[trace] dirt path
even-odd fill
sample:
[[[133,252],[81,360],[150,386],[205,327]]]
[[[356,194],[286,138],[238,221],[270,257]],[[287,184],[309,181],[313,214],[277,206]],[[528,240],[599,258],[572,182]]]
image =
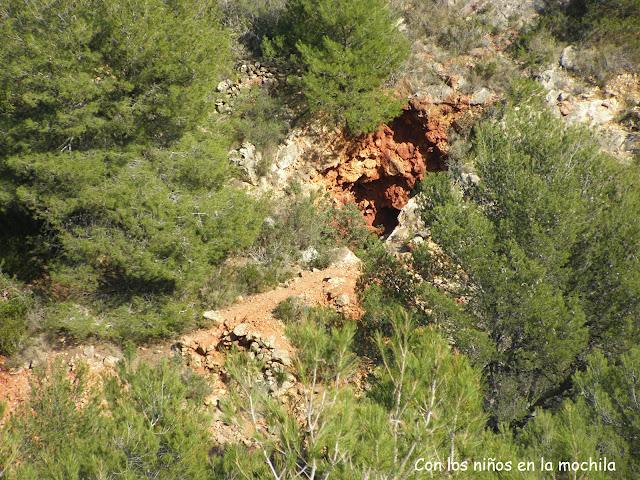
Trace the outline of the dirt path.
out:
[[[257,332],[264,338],[271,338],[275,348],[291,352],[291,348],[284,336],[284,325],[273,316],[272,312],[277,305],[291,296],[299,297],[306,305],[333,305],[348,316],[355,318],[361,313],[356,303],[355,287],[360,271],[359,260],[349,252],[337,262],[324,270],[306,271],[273,290],[245,298],[226,308],[216,312],[217,321],[212,322],[211,327],[195,331],[180,338],[177,343],[193,345],[194,349],[198,345],[218,345],[224,333],[234,329],[239,323],[244,323],[250,331]],[[82,345],[60,351],[51,351],[45,354],[48,363],[62,356],[71,368],[77,361],[85,361],[96,374],[113,367],[119,353],[112,345],[96,345]],[[5,365],[5,358],[0,357],[0,401],[6,402],[9,411],[13,410],[28,397],[30,389],[28,383],[33,371],[27,368],[12,370]],[[146,347],[140,347],[138,352],[141,359],[153,361],[173,355],[173,349],[177,341],[173,340]]]
[[[284,325],[272,315],[273,310],[282,302],[292,296],[298,297],[305,305],[332,305],[345,314],[353,318],[359,316],[359,308],[355,302],[355,287],[359,274],[359,267],[355,264],[336,264],[326,269],[302,272],[301,276],[293,279],[286,284],[278,287],[274,290],[252,296],[217,312],[222,321],[218,326],[197,331],[183,337],[183,342],[193,342],[202,345],[209,345],[218,341],[223,331],[232,330],[240,323],[246,324],[249,330],[259,332],[265,339],[274,335],[277,347],[289,350],[290,348],[284,336]]]

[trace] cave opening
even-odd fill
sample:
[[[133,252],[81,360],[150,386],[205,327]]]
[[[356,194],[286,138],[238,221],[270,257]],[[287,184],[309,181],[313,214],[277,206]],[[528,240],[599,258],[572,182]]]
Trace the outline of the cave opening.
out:
[[[438,147],[428,139],[429,123],[425,112],[407,108],[401,115],[369,137],[365,144],[369,147],[373,144],[376,148],[356,151],[355,158],[362,152],[365,161],[369,160],[372,153],[376,157],[377,175],[363,175],[349,187],[366,221],[378,235],[386,237],[398,226],[401,209],[406,205],[416,184],[422,180],[427,172],[442,171],[446,169],[445,157]]]
[[[374,218],[374,227],[382,229],[381,235],[384,237],[390,235],[399,224],[399,218],[400,210],[392,207],[385,207],[378,209]]]
[[[409,144],[414,146],[421,154],[425,162],[426,170],[431,172],[446,171],[446,160],[444,155],[436,145],[428,139],[429,125],[427,113],[410,108],[403,111],[403,113],[392,121],[390,125],[393,135],[394,141],[399,144]]]
[[[429,100],[414,98],[399,116],[387,124],[381,125],[376,131],[351,140],[341,155],[343,160],[323,173],[340,202],[354,201],[369,227],[379,235],[386,237],[398,226],[400,213],[408,202],[417,184],[430,172],[446,171],[447,167],[447,153],[449,145],[449,130],[465,111],[469,109],[469,103],[454,97],[450,101],[435,104]]]

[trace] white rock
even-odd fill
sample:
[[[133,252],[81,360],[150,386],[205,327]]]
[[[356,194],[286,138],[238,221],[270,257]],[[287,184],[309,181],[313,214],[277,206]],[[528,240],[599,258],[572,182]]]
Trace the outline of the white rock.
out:
[[[570,46],[565,47],[562,52],[560,58],[560,64],[563,68],[568,69],[572,69],[576,67],[576,52],[574,46],[568,45]]]
[[[233,84],[233,83],[230,79],[226,79],[226,80],[221,81],[217,86],[216,90],[221,93],[225,92],[231,88]]]
[[[290,366],[291,364],[291,360],[289,354],[286,350],[276,348],[276,349],[273,350],[272,355],[272,359],[281,363],[286,366]]]
[[[409,201],[401,211],[398,217],[398,225],[388,237],[385,242],[393,251],[401,251],[412,238],[417,234],[425,230],[425,225],[420,215],[419,200],[419,196],[410,199]]]
[[[217,311],[213,310],[208,310],[210,311],[205,311],[203,314],[203,318],[212,322],[214,325],[219,326],[223,324],[224,323],[224,319]]]
[[[471,105],[484,105],[491,101],[495,96],[493,92],[488,89],[483,87],[479,90],[474,92],[471,97],[470,102]]]
[[[347,267],[357,265],[361,263],[361,261],[348,247],[342,247],[335,251],[334,256],[335,259],[332,266],[341,267]]]
[[[119,360],[117,357],[113,356],[108,356],[104,357],[103,362],[102,362],[105,367],[109,367],[111,368],[115,367]]]
[[[299,149],[296,143],[288,139],[287,142],[279,147],[276,154],[276,164],[279,169],[283,170],[289,167],[293,164],[300,154]]]
[[[591,100],[593,101],[580,102],[576,102],[573,104],[574,108],[567,117],[571,121],[588,123],[594,125],[601,125],[612,121],[616,115],[616,109],[609,107],[603,105],[601,100]]]
[[[416,95],[419,97],[428,97],[435,103],[442,103],[446,101],[454,92],[452,88],[447,85],[443,84],[437,85],[430,85]]]
[[[328,279],[327,282],[330,286],[335,287],[339,286],[345,283],[345,278],[339,277],[332,277]]]
[[[248,325],[245,323],[240,323],[234,327],[233,332],[236,336],[241,337],[246,336],[246,335],[248,331]]]
[[[319,255],[319,252],[313,247],[309,247],[301,252],[301,258],[304,263],[309,263],[317,259]]]
[[[262,159],[262,154],[256,151],[255,145],[245,141],[239,149],[229,151],[229,160],[243,170],[246,175],[247,179],[252,185],[258,185],[259,177],[257,173],[257,168]]]
[[[460,176],[461,183],[466,186],[476,185],[480,183],[480,179],[479,176],[474,173],[463,172]]]
[[[342,294],[337,297],[336,301],[336,305],[340,307],[344,307],[350,304],[351,302],[350,296],[346,294]]]
[[[262,340],[263,343],[265,347],[271,349],[275,348],[275,337],[276,336],[272,335]]]

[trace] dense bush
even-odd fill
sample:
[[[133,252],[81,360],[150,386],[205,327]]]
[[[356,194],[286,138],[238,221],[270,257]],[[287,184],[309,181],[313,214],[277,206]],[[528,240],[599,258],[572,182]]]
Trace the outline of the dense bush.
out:
[[[285,10],[287,0],[219,0],[219,4],[224,17],[224,22],[237,36],[242,45],[248,48],[251,52],[259,53],[262,40],[272,32],[280,20]]]
[[[422,216],[441,252],[419,247],[414,253],[414,268],[427,282],[418,282],[412,276],[372,266],[369,281],[384,286],[381,293],[424,313],[426,321],[436,322],[459,347],[483,366],[488,383],[487,406],[496,421],[523,420],[536,405],[544,405],[568,387],[570,378],[586,352],[598,346],[614,358],[635,343],[638,333],[639,259],[630,253],[640,245],[640,230],[624,216],[637,209],[640,198],[637,173],[605,156],[586,131],[566,127],[544,107],[541,92],[532,84],[519,82],[499,117],[485,121],[477,128],[471,156],[481,183],[461,189],[454,186],[446,174],[430,175],[423,186]]]
[[[495,29],[491,24],[491,20],[495,20],[496,16],[501,15],[490,5],[484,4],[480,10],[475,11],[470,15],[461,15],[462,5],[441,0],[427,0],[415,1],[393,0],[392,4],[403,13],[403,17],[408,24],[407,33],[415,39],[428,39],[440,47],[455,55],[467,53],[474,48],[485,46],[485,37]]]
[[[389,321],[393,325],[390,340],[379,338],[377,345],[382,362],[372,375],[370,391],[365,394],[357,394],[345,381],[355,374],[356,358],[352,351],[353,325],[347,324],[342,327],[329,326],[321,319],[302,318],[288,326],[288,334],[299,353],[293,361],[303,391],[299,407],[304,421],[299,422],[277,402],[265,395],[264,388],[249,372],[260,372],[246,359],[236,359],[236,365],[229,368],[232,379],[229,400],[223,404],[229,420],[240,425],[249,423],[255,427],[256,451],[229,449],[217,471],[222,476],[238,471],[249,472],[256,478],[268,477],[271,470],[280,478],[296,478],[296,471],[314,471],[316,476],[332,478],[401,478],[415,475],[414,465],[417,458],[444,459],[453,453],[455,460],[473,457],[490,444],[498,442],[484,432],[485,417],[480,393],[479,372],[471,367],[463,356],[452,353],[446,343],[432,330],[425,328],[416,329],[411,318],[401,311],[389,312]]]
[[[86,368],[79,368],[71,377],[59,363],[46,376],[44,371],[34,380],[32,396],[8,422],[0,433],[0,472],[8,479],[45,478],[143,478],[173,479],[178,478],[211,478],[208,457],[208,417],[204,410],[203,401],[207,388],[202,379],[185,372],[175,365],[166,362],[152,366],[144,364],[135,367],[129,363],[121,364],[116,376],[105,378],[98,384],[87,376]]]
[[[560,49],[558,41],[551,31],[541,22],[521,32],[509,49],[512,54],[524,67],[535,71],[545,69],[550,65],[555,63],[559,57]]]
[[[3,68],[0,74],[0,129],[3,133],[0,143],[0,154],[40,151],[72,151],[121,145],[134,140],[165,145],[179,138],[186,128],[193,127],[204,111],[209,89],[230,58],[228,36],[220,26],[219,15],[215,2],[191,0],[170,3],[154,0],[135,2],[108,2],[101,0],[23,2],[11,0],[3,5],[0,27],[0,57]]]
[[[212,88],[230,63],[229,34],[222,28],[216,2],[187,0],[169,3],[152,0],[140,2],[61,1],[9,2],[2,11],[0,56],[5,67],[0,74],[0,132],[0,171],[2,178],[0,213],[3,243],[9,247],[0,252],[5,271],[37,284],[37,292],[53,302],[45,307],[45,328],[81,339],[91,335],[121,340],[128,338],[139,341],[177,333],[193,323],[197,286],[223,258],[250,245],[258,234],[265,212],[246,194],[227,185],[233,173],[226,158],[231,141],[206,118]]]
[[[18,283],[10,279],[0,271],[0,355],[11,355],[21,348],[29,330],[29,323],[27,320],[27,316],[34,303],[31,293],[20,287]]]
[[[533,420],[518,434],[485,429],[487,414],[483,408],[481,370],[471,366],[467,358],[453,350],[434,328],[416,325],[415,319],[400,308],[389,308],[385,313],[390,333],[375,335],[378,363],[370,372],[365,391],[355,387],[362,374],[361,359],[353,353],[354,324],[337,324],[330,311],[314,308],[290,316],[286,333],[299,352],[292,358],[293,371],[300,382],[295,413],[267,392],[261,362],[240,351],[227,356],[228,396],[220,401],[224,420],[252,437],[251,447],[232,441],[222,446],[213,444],[208,427],[210,420],[202,401],[209,391],[203,379],[170,362],[149,365],[128,360],[118,366],[117,374],[95,382],[81,364],[71,375],[60,365],[35,377],[32,396],[0,429],[0,470],[5,478],[161,478],[233,478],[241,473],[251,478],[299,478],[298,471],[316,471],[315,475],[344,479],[380,477],[399,478],[425,474],[414,469],[429,461],[441,461],[440,473],[446,472],[447,458],[468,464],[467,471],[457,473],[462,478],[504,478],[504,472],[471,470],[471,462],[490,457],[513,464],[508,478],[540,478],[537,471],[519,472],[514,469],[518,461],[545,459],[554,462],[606,458],[616,462],[616,472],[593,478],[634,478],[638,474],[637,427],[640,416],[637,405],[638,348],[633,349],[614,363],[597,353],[588,359],[588,369],[574,376],[576,400],[566,400],[554,411],[538,410]],[[274,377],[280,385],[287,379],[287,371]]]
[[[287,117],[287,106],[282,96],[268,91],[262,88],[253,88],[245,92],[235,101],[233,112],[229,119],[223,119],[223,123],[229,123],[221,127],[231,128],[231,137],[238,146],[244,142],[252,143],[263,156],[263,164],[258,166],[258,172],[262,177],[268,173],[271,166],[275,148],[283,142],[289,130],[289,123]]]
[[[524,454],[532,457],[561,458],[569,461],[606,456],[616,461],[616,473],[601,474],[601,478],[608,476],[616,478],[636,478],[640,472],[640,454],[637,440],[640,433],[640,408],[637,401],[639,387],[637,382],[640,350],[634,347],[616,362],[609,361],[600,351],[588,357],[586,370],[577,374],[574,378],[575,400],[565,400],[555,413],[538,409],[533,421],[528,424],[519,437],[519,441],[524,448]]]
[[[265,41],[263,47],[265,54],[302,67],[303,71],[300,83],[310,111],[322,112],[338,123],[345,124],[352,135],[374,130],[381,123],[397,115],[400,111],[400,102],[380,89],[383,84],[405,59],[408,53],[407,42],[397,29],[395,20],[386,3],[380,0],[293,0],[288,3],[287,8],[273,37]]]
[[[81,339],[80,331],[91,332],[90,323],[111,324],[110,331],[96,327],[94,334],[120,339],[129,332],[140,340],[180,331],[180,324],[190,325],[188,308],[175,309],[172,303],[181,296],[197,290],[197,285],[207,277],[210,268],[230,253],[249,246],[258,234],[262,219],[261,211],[245,193],[224,186],[230,174],[225,152],[218,140],[201,136],[187,136],[169,151],[155,148],[128,149],[124,151],[98,151],[32,154],[6,158],[5,165],[16,185],[14,207],[45,226],[41,235],[49,242],[47,267],[49,292],[61,300],[86,304],[91,301],[84,328],[79,318],[76,333],[65,310],[56,304],[47,325],[56,330],[57,318],[64,320],[59,329]],[[112,308],[113,320],[96,318],[108,314]]]

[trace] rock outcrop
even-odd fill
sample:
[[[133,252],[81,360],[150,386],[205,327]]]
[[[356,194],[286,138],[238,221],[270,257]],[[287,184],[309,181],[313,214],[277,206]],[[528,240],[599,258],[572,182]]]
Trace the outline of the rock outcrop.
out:
[[[410,142],[401,141],[390,126],[383,125],[375,133],[368,135],[358,143],[349,160],[326,172],[325,178],[343,192],[342,199],[355,201],[361,210],[368,224],[374,226],[388,223],[388,216],[401,209],[408,200],[410,191],[426,172],[426,159],[418,147]]]
[[[361,211],[368,225],[381,234],[389,234],[396,226],[399,213],[409,200],[411,192],[428,171],[439,171],[446,168],[445,160],[449,147],[449,130],[463,115],[477,107],[472,106],[470,97],[461,95],[450,89],[445,97],[426,95],[411,99],[401,116],[389,124],[380,126],[377,131],[351,142],[340,154],[340,161],[326,169],[322,175],[335,197],[343,202],[354,201]]]
[[[584,124],[590,126],[597,134],[603,149],[623,160],[627,161],[640,151],[640,137],[633,125],[625,124],[624,119],[629,115],[633,115],[633,109],[640,101],[640,75],[627,73],[618,75],[611,79],[605,87],[590,85],[577,76],[572,75],[573,61],[571,46],[563,50],[558,64],[540,73],[537,78],[547,92],[546,99],[549,105],[570,124]]]
[[[175,344],[173,348],[184,358],[187,365],[215,374],[225,374],[224,366],[227,352],[232,349],[246,351],[250,357],[262,362],[262,380],[266,385],[269,392],[277,396],[284,394],[295,384],[295,377],[286,371],[291,365],[290,353],[285,349],[278,346],[275,336],[266,337],[247,323],[242,322],[229,329],[225,329],[217,343],[206,344],[193,340],[181,341]],[[278,376],[282,377],[280,381],[275,380]]]

